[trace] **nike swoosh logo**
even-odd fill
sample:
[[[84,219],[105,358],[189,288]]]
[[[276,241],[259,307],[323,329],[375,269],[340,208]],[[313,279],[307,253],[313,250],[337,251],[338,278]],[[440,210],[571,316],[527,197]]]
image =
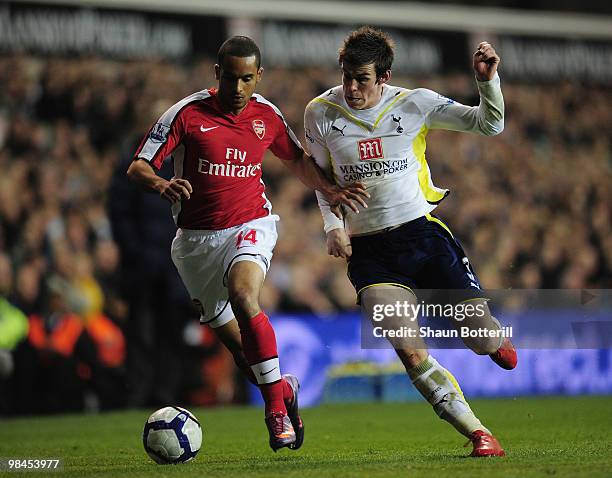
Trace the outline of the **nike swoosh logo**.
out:
[[[220,126],[217,126],[206,128],[205,129],[203,125],[200,126],[200,131],[204,133],[208,131],[212,130],[219,127]]]
[[[277,367],[274,367],[274,368],[264,373],[260,371],[260,376],[264,376],[268,374],[277,369]]]

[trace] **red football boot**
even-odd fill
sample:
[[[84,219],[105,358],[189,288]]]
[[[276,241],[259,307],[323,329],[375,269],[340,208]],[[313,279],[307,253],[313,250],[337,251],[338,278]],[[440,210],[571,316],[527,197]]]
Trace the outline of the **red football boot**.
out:
[[[489,355],[494,362],[502,368],[507,370],[511,370],[515,368],[517,364],[517,353],[511,341],[506,337],[503,341],[499,349],[494,353]]]
[[[501,457],[505,456],[505,453],[497,439],[492,435],[481,430],[477,430],[472,433],[470,440],[465,446],[468,446],[471,442],[473,445],[473,452],[468,456],[475,457],[482,457],[497,456]]]

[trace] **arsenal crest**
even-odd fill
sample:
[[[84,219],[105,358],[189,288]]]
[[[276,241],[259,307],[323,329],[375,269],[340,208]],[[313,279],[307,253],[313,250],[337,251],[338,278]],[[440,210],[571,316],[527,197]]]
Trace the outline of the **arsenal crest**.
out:
[[[264,138],[265,134],[265,125],[263,121],[261,120],[253,120],[252,123],[253,129],[256,134],[260,140]]]

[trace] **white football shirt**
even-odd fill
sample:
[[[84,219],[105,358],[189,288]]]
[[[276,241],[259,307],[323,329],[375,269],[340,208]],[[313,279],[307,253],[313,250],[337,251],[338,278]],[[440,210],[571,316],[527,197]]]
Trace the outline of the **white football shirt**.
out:
[[[343,221],[334,216],[325,198],[317,192],[318,201],[323,217],[326,232],[344,226],[350,234],[362,234],[390,227],[418,218],[432,211],[448,195],[448,190],[437,188],[432,182],[429,168],[425,158],[426,136],[430,129],[442,129],[492,135],[500,133],[504,125],[504,104],[498,74],[491,81],[477,82],[481,105],[472,107],[460,104],[433,91],[421,88],[412,90],[384,84],[381,101],[373,107],[365,110],[355,110],[348,106],[344,98],[342,86],[334,87],[311,101],[305,109],[305,147],[321,168],[341,186],[357,181],[365,183],[371,196],[367,208],[356,214],[345,208]]]

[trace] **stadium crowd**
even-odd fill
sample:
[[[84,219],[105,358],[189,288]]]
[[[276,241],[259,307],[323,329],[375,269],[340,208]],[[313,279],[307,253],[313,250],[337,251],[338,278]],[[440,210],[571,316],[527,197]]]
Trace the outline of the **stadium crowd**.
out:
[[[24,55],[0,56],[0,249],[0,370],[0,413],[80,409],[91,399],[103,407],[144,404],[147,400],[119,401],[132,337],[128,328],[138,300],[131,291],[143,281],[133,257],[147,246],[116,237],[125,222],[166,221],[167,236],[159,237],[158,252],[167,262],[172,231],[169,206],[160,201],[155,219],[147,209],[116,216],[129,196],[108,192],[129,188],[123,173],[137,143],[157,117],[176,100],[215,83],[210,59],[179,66],[161,61],[123,62],[95,58],[45,59]],[[502,62],[501,73],[506,106],[506,131],[494,139],[434,130],[428,136],[427,158],[436,184],[453,191],[436,212],[462,241],[483,284],[489,288],[612,288],[611,176],[612,168],[612,93],[609,88],[568,82],[549,84],[512,83],[504,79]],[[261,303],[268,312],[311,312],[319,314],[354,309],[354,292],[346,277],[344,263],[326,255],[322,222],[313,193],[290,176],[280,160],[267,156],[263,170],[269,198],[280,217],[278,242]],[[291,70],[267,67],[258,91],[278,106],[299,137],[303,138],[302,115],[307,101],[340,81],[339,71],[315,68]],[[167,320],[180,325],[172,334],[179,342],[188,340],[198,361],[215,347],[193,324],[197,317],[180,285]],[[467,73],[423,78],[395,77],[393,83],[410,88],[427,87],[470,105],[477,101],[475,84]],[[149,282],[151,296],[165,293],[170,286]],[[90,381],[94,394],[70,393],[82,389],[82,381]],[[69,404],[68,396],[81,397]]]

